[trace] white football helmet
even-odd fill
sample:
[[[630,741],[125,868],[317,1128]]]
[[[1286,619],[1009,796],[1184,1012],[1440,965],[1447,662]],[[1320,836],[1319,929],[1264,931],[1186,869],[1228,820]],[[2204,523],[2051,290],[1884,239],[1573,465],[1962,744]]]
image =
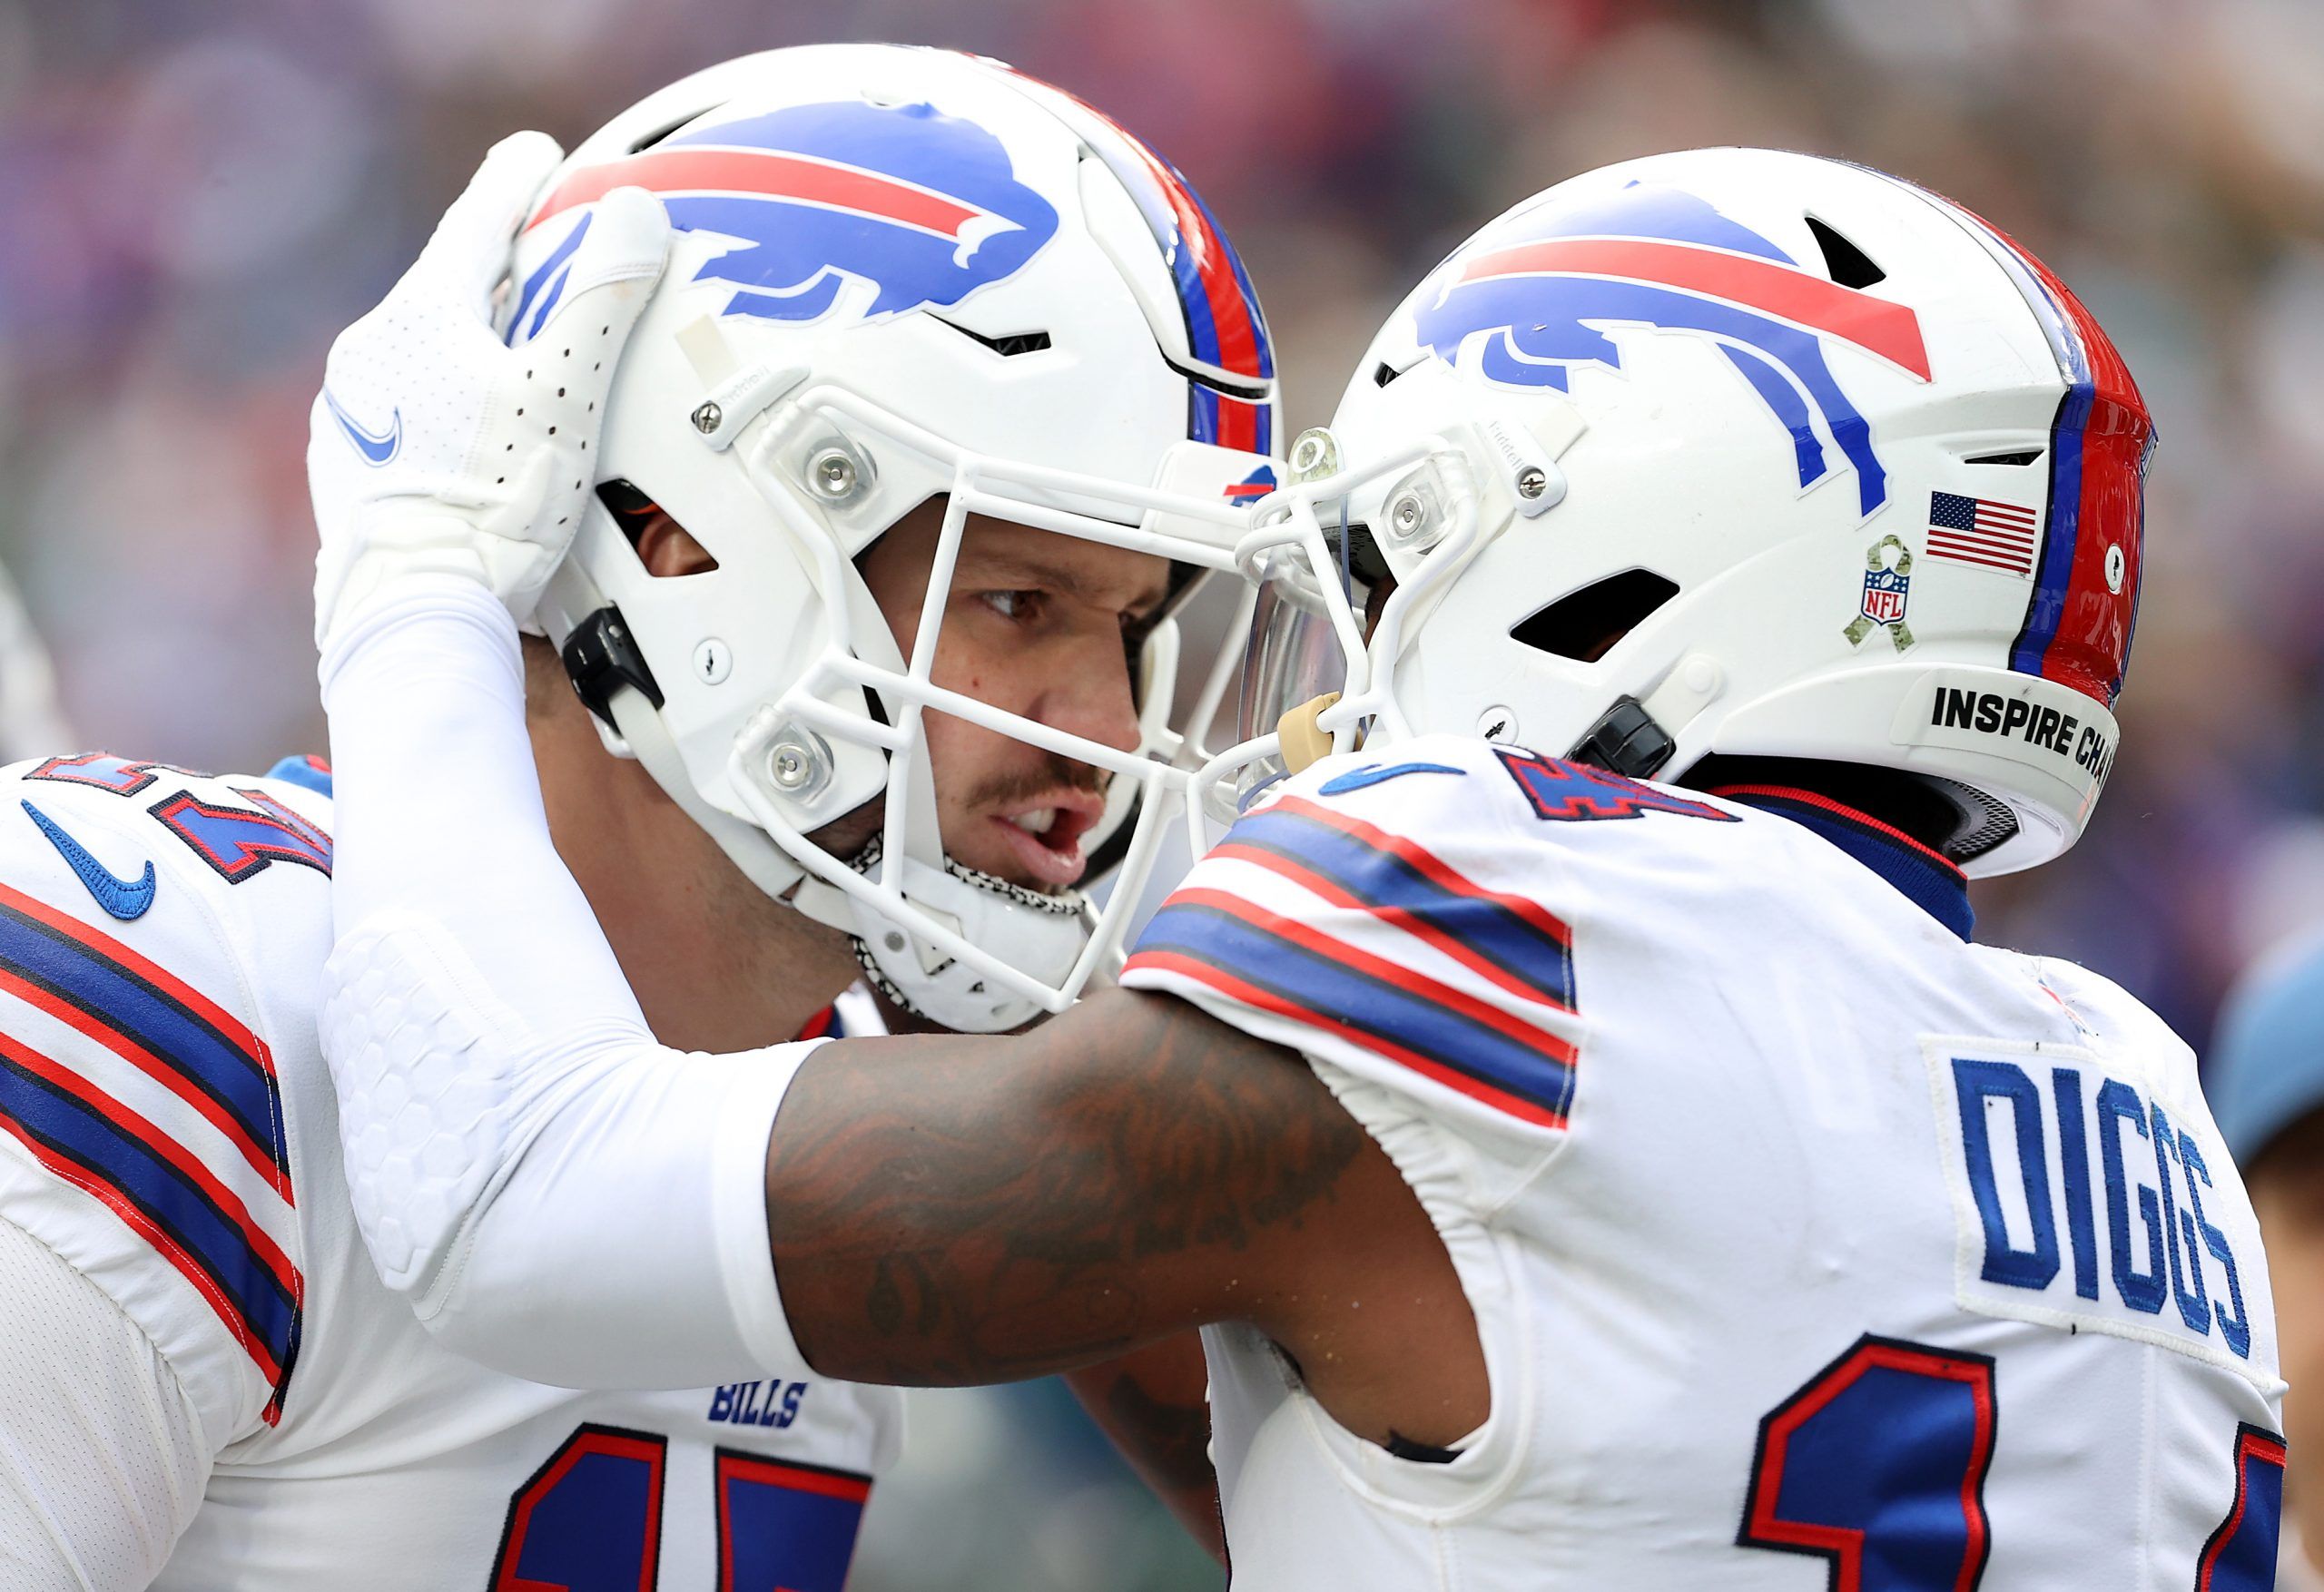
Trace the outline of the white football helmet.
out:
[[[2139,596],[2144,467],[2153,428],[2122,358],[2088,312],[2039,261],[1972,214],[1909,183],[1854,164],[1794,153],[1718,148],[1627,162],[1567,181],[1519,205],[1462,244],[1400,307],[1370,347],[1329,427],[1294,442],[1291,486],[1264,505],[1244,555],[1265,580],[1253,632],[1238,746],[1200,781],[1216,811],[1236,776],[1245,798],[1276,766],[1278,715],[1330,690],[1342,698],[1305,724],[1343,751],[1433,731],[1516,742],[1632,776],[1678,781],[1709,753],[1823,760],[1908,771],[1951,798],[1960,821],[1945,850],[1972,873],[2004,872],[2055,857],[2080,834],[2114,755],[2118,694]]]
[[[1078,894],[1045,896],[960,867],[941,850],[921,713],[949,713],[1111,773],[1110,839],[1143,868],[1183,790],[1168,722],[1177,635],[1167,621],[1149,634],[1138,671],[1143,747],[1130,754],[937,688],[930,678],[962,524],[970,512],[1167,557],[1198,572],[1226,568],[1249,502],[1271,488],[1276,388],[1265,320],[1238,260],[1184,179],[1144,145],[1078,100],[997,63],[948,52],[875,44],[774,50],[718,65],[652,95],[581,144],[552,180],[521,236],[501,325],[521,348],[563,290],[559,270],[604,193],[634,185],[659,194],[675,226],[671,260],[615,376],[596,473],[601,490],[542,604],[541,619],[612,750],[638,759],[760,888],[855,936],[869,971],[905,1004],[955,1029],[998,1030],[1064,1006],[1116,948],[1135,888],[1103,919]],[[949,510],[911,657],[904,657],[852,561],[906,512],[941,494]],[[670,579],[649,575],[606,496],[658,505],[716,561],[715,569]],[[857,858],[833,856],[812,832],[885,795],[881,840]]]

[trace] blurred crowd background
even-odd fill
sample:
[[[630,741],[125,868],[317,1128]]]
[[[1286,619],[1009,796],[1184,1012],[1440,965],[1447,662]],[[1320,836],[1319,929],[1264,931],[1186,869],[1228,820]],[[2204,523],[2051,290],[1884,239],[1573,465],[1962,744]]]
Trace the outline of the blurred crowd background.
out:
[[[1554,0],[0,0],[0,545],[55,654],[65,710],[86,743],[213,769],[249,769],[322,743],[310,633],[304,419],[331,335],[381,295],[492,139],[533,125],[570,143],[649,88],[734,53],[832,38],[960,45],[1003,57],[1101,104],[1185,170],[1240,246],[1273,313],[1294,431],[1324,420],[1367,336],[1406,287],[1477,222],[1562,175],[1634,153],[1723,142],[1844,153],[1950,193],[2027,243],[2077,288],[2123,348],[2161,423],[2150,502],[2147,588],[2111,789],[2083,846],[2040,874],[1979,886],[1982,938],[2073,957],[2122,981],[2201,1046],[2224,985],[2255,952],[2324,916],[2324,7],[2310,0],[1776,0],[1729,4]],[[1198,1587],[1220,1582],[1077,1421],[1062,1392],[1039,1387],[925,1399],[907,1469],[876,1495],[854,1587]]]

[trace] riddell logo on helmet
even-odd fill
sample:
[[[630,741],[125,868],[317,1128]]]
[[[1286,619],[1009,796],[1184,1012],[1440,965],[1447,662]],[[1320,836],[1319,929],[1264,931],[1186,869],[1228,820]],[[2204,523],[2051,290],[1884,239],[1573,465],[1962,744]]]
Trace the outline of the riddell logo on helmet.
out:
[[[2067,759],[2091,775],[2093,783],[2102,782],[2111,767],[2115,747],[2110,733],[2095,723],[2086,723],[2055,707],[2036,704],[2025,697],[1939,685],[1934,693],[1930,723],[1935,728],[1970,731],[1977,734],[2014,740]]]
[[[1008,151],[997,136],[973,122],[943,114],[929,103],[893,105],[838,102],[797,106],[683,133],[641,153],[575,171],[559,183],[531,219],[528,229],[621,186],[640,186],[661,196],[675,228],[734,241],[695,272],[694,280],[725,281],[736,290],[721,312],[800,322],[817,320],[837,309],[850,282],[867,286],[857,313],[867,319],[953,303],[1016,274],[1056,235],[1058,212],[1037,191],[1017,181]],[[523,297],[562,292],[556,269],[579,234],[577,230],[529,274]]]

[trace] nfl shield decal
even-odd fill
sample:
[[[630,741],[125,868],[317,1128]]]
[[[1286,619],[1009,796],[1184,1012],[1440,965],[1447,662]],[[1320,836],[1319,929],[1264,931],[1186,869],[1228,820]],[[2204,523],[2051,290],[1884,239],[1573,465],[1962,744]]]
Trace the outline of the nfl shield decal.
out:
[[[1858,615],[1843,631],[1853,646],[1860,646],[1875,627],[1886,628],[1898,653],[1909,648],[1914,639],[1905,619],[1909,597],[1913,555],[1897,536],[1890,535],[1880,539],[1868,549]]]

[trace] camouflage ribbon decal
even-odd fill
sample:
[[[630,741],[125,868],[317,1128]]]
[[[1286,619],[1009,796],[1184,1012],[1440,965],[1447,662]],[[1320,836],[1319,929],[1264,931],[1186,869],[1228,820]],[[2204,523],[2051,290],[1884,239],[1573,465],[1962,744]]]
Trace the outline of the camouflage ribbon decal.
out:
[[[1899,537],[1892,534],[1885,536],[1868,550],[1866,557],[1867,572],[1876,574],[1890,570],[1901,579],[1909,581],[1914,559],[1910,550]],[[1862,613],[1844,629],[1845,637],[1854,645],[1860,645],[1875,626],[1883,624]],[[1915,639],[1906,623],[1901,616],[1886,624],[1897,653],[1911,647]],[[1896,555],[1893,565],[1884,564],[1884,555],[1893,550]]]

